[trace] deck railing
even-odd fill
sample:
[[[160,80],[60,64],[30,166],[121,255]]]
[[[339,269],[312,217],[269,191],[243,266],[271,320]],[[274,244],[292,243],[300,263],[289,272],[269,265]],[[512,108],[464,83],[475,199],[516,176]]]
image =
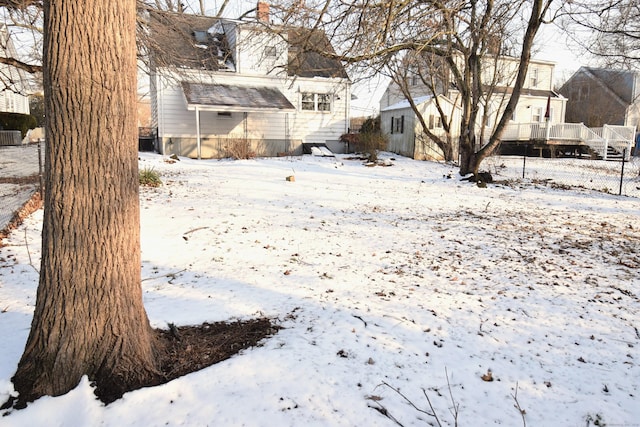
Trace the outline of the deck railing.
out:
[[[506,141],[565,141],[569,143],[586,144],[601,157],[606,160],[609,154],[609,148],[613,149],[619,154],[625,153],[628,160],[634,142],[636,127],[606,125],[601,128],[589,128],[581,123],[562,123],[558,124],[536,123],[515,123],[505,126],[501,140]]]

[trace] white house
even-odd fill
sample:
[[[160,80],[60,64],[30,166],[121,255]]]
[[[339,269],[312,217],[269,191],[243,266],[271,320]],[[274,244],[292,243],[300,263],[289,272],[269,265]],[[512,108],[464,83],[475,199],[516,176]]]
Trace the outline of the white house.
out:
[[[151,74],[151,103],[152,125],[157,129],[156,150],[163,154],[174,154],[196,158],[218,158],[227,156],[231,145],[238,141],[248,142],[256,155],[303,154],[303,144],[324,144],[337,153],[342,151],[340,136],[348,130],[351,93],[351,83],[340,61],[325,58],[312,50],[331,48],[325,33],[301,28],[268,27],[268,4],[259,2],[258,7],[258,20],[253,22],[169,13],[155,13],[150,16],[151,39],[156,42],[150,52],[153,66]]]
[[[10,65],[4,64],[0,64],[0,112],[5,112],[25,114],[30,114],[29,101],[27,94],[29,89],[28,81],[24,71]],[[16,50],[7,27],[5,24],[0,24],[0,55],[6,58],[18,58]]]
[[[549,61],[531,60],[526,81],[522,89],[516,109],[510,120],[510,124],[527,123],[563,123],[565,115],[567,99],[553,90],[553,75],[555,64]],[[381,99],[381,127],[389,137],[390,151],[400,143],[406,153],[413,151],[413,158],[442,159],[444,154],[434,145],[429,143],[420,126],[412,126],[418,121],[398,85],[392,82],[387,88]],[[484,81],[494,81],[491,87],[492,93],[481,107],[480,118],[486,113],[486,122],[484,127],[480,122],[476,125],[477,140],[480,141],[492,131],[503,112],[511,94],[519,60],[515,58],[500,56],[496,62],[497,66],[484,68]],[[423,116],[430,129],[437,129],[439,121],[435,117],[441,116],[433,106],[433,99],[428,95],[429,91],[420,79],[408,73],[406,85],[414,100],[420,99]],[[449,137],[457,141],[460,129],[459,113],[460,101],[459,92],[452,83],[442,89],[444,105],[449,105],[446,115],[451,118],[451,132]],[[400,114],[405,123],[412,123],[403,136],[394,135],[388,130],[392,119]],[[445,82],[450,81],[445,75],[439,78]],[[414,141],[427,142],[415,145]],[[454,110],[451,104],[458,106]],[[414,144],[413,150],[409,147]]]

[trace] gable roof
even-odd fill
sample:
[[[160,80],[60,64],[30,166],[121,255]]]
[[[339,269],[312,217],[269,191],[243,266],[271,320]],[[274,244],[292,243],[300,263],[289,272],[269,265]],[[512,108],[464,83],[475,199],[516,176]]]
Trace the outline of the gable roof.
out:
[[[527,88],[521,88],[520,92],[520,96],[544,97],[547,98],[563,98],[562,94],[559,94],[552,90],[539,89]],[[506,87],[503,86],[499,87],[494,87],[493,90],[496,93],[511,95],[513,92],[513,87]]]
[[[382,109],[381,111],[390,111],[403,109],[410,108],[410,104],[407,98],[403,100]],[[415,105],[419,105],[428,101],[432,99],[432,95],[423,96],[417,97],[413,99]]]
[[[408,98],[403,100],[382,109],[381,112],[385,112],[411,108],[411,103],[410,105]],[[413,98],[413,101],[416,106],[431,103],[435,98],[431,95],[426,95]],[[460,109],[449,98],[443,95],[438,95],[437,97],[441,102],[443,101],[451,105],[456,109]]]
[[[605,69],[588,67],[580,67],[590,74],[602,84],[619,97],[623,101],[627,104],[631,104],[634,103],[634,83],[637,77],[636,73],[630,71]]]
[[[307,77],[348,78],[347,74],[342,63],[338,60],[321,55],[318,51],[322,51],[336,54],[329,40],[324,32],[319,30],[313,30],[297,27],[288,30],[289,51],[288,52],[288,75],[292,76]]]
[[[627,106],[639,102],[640,90],[640,74],[631,71],[606,69],[581,66],[562,87],[559,92],[566,93],[578,82],[588,79],[608,93],[615,101],[622,105]]]
[[[269,29],[255,25],[250,22],[172,12],[152,11],[149,20],[150,34],[149,39],[150,53],[156,66],[207,70],[212,71],[226,70],[235,71],[233,53],[223,29],[233,26],[249,26],[259,31],[274,31],[288,39],[288,55],[287,74],[291,76],[306,77],[349,78],[340,60],[324,57],[318,52],[325,51],[335,53],[325,33],[321,31],[302,28],[279,27]],[[211,31],[212,27],[217,27],[217,31]]]
[[[149,27],[148,44],[154,67],[171,67],[217,71],[223,69],[230,69],[229,65],[233,63],[233,58],[225,34],[210,34],[209,30],[218,20],[217,18],[179,13],[152,11],[149,17]]]

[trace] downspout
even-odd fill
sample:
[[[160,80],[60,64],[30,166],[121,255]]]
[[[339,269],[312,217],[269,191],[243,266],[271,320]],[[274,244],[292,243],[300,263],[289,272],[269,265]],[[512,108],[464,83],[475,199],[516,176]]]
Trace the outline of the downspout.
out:
[[[201,161],[201,143],[200,122],[200,111],[198,106],[195,107],[196,120],[196,124],[197,154],[197,159]]]
[[[345,85],[344,91],[345,103],[344,102],[345,108],[345,123],[344,127],[343,134],[347,134],[351,131],[350,122],[350,103],[351,97],[349,91],[349,81]],[[341,144],[337,145],[342,147],[342,149],[345,154],[349,152],[348,142]]]
[[[157,133],[156,138],[160,138],[161,148],[161,154],[166,156],[166,148],[164,136],[164,89],[162,80],[159,72],[156,72],[155,78],[156,89],[157,93],[156,98],[156,119]],[[162,135],[162,138],[159,136]]]
[[[343,133],[348,133],[350,129],[350,103],[351,97],[349,92],[349,88],[350,86],[348,82],[345,85],[345,128]]]

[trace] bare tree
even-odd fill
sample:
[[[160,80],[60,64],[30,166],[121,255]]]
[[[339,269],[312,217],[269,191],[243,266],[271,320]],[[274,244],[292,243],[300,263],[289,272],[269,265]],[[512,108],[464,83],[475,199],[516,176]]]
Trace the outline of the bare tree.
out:
[[[44,55],[43,66],[47,138],[41,272],[35,311],[30,334],[13,381],[21,406],[43,395],[61,395],[75,387],[84,374],[97,383],[97,392],[104,399],[117,398],[123,391],[154,383],[159,377],[156,355],[159,349],[142,303],[140,272],[138,176],[135,111],[136,94],[136,61],[135,38],[136,4],[134,0],[88,1],[50,0],[44,3]]]
[[[461,109],[461,118],[459,142],[462,174],[477,173],[482,160],[492,153],[499,144],[501,134],[516,105],[525,80],[534,40],[554,0],[513,1],[501,0],[403,0],[357,0],[334,2],[329,0],[306,2],[288,0],[282,2],[273,10],[279,10],[282,23],[303,23],[313,28],[321,28],[333,36],[333,45],[337,47],[338,54],[323,53],[354,65],[354,71],[383,71],[390,64],[400,64],[399,58],[411,53],[441,58],[450,82],[458,92],[458,104]],[[476,127],[482,123],[482,103],[487,95],[486,67],[496,58],[496,41],[505,42],[505,35],[510,35],[510,49],[518,58],[518,66],[515,70],[509,98],[491,134],[479,145],[476,139]],[[448,152],[447,141],[435,141],[438,145]]]
[[[579,0],[565,3],[562,23],[565,30],[568,34],[573,35],[573,39],[576,44],[602,60],[603,65],[638,69],[638,61],[640,61],[640,3],[635,0]]]
[[[39,80],[41,69],[42,27],[42,11],[40,2],[26,2],[18,8],[6,6],[7,2],[0,2],[0,13],[3,23],[0,27],[0,74],[0,91],[10,91],[24,95],[28,95],[39,86]]]

